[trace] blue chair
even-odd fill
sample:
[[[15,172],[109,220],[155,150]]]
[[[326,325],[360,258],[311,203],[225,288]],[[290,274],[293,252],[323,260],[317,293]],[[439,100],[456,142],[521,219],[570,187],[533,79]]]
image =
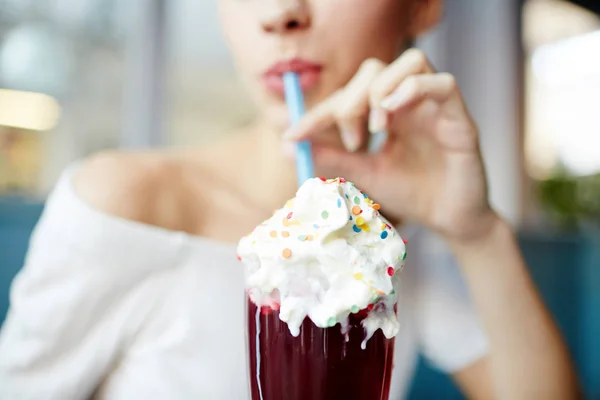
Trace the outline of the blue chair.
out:
[[[22,266],[31,233],[40,216],[43,209],[43,202],[27,201],[21,198],[0,198],[0,326],[5,318],[9,302],[9,287],[14,277]]]
[[[546,304],[550,308],[574,358],[587,398],[600,400],[600,234],[586,232],[585,236],[537,232],[522,232],[519,237],[520,245],[534,280]],[[463,397],[449,378],[431,368],[421,359],[409,398],[414,400],[427,399],[462,399]]]

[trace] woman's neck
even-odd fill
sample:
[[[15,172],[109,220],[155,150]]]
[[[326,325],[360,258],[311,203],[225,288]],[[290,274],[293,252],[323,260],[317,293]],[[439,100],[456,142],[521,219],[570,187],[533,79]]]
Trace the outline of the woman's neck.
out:
[[[280,133],[264,124],[255,123],[237,132],[229,138],[203,150],[204,158],[210,165],[210,169],[229,185],[234,187],[236,194],[255,209],[268,213],[273,209],[281,207],[289,198],[294,196],[297,186],[294,164],[292,160],[284,155]]]

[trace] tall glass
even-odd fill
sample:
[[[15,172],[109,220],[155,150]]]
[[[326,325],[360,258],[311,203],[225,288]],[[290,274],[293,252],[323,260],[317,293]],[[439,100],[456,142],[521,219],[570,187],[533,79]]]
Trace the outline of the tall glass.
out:
[[[393,365],[394,339],[387,339],[380,329],[366,343],[365,349],[360,348],[365,335],[361,322],[367,315],[367,310],[350,315],[349,330],[345,336],[338,325],[328,328],[318,328],[308,317],[302,322],[299,336],[295,337],[290,334],[287,324],[279,319],[279,312],[268,307],[259,308],[247,298],[248,343],[252,400],[381,400],[388,400]]]

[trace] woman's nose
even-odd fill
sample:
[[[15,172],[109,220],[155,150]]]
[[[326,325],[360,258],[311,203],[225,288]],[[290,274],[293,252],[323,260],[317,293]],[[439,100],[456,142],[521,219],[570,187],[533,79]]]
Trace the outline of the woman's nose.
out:
[[[261,19],[262,29],[268,33],[286,33],[294,31],[299,31],[308,28],[311,22],[310,13],[305,0],[270,0],[265,2]]]

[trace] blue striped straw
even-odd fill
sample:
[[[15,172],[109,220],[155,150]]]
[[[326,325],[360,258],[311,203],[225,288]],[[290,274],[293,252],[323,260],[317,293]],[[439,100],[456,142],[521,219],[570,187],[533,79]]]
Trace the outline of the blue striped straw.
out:
[[[305,112],[305,108],[303,95],[299,80],[299,76],[293,72],[288,72],[283,75],[283,79],[285,91],[285,96],[292,125],[297,124]],[[314,177],[314,169],[311,145],[310,141],[303,141],[296,144],[296,164],[298,184],[300,186],[307,180]]]

